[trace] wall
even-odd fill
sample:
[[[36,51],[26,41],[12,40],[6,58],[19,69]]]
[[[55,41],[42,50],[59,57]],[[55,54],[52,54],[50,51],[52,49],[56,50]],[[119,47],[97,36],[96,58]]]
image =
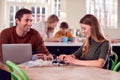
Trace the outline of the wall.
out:
[[[80,18],[84,16],[86,14],[86,10],[84,9],[86,9],[85,0],[67,0],[66,6],[66,10],[67,18],[66,19],[70,26],[70,28],[75,29],[77,28],[78,30],[80,28],[79,24]]]
[[[1,31],[3,24],[4,26],[3,21],[4,16],[3,18],[4,14],[3,16],[4,9],[3,11],[4,6],[3,8],[4,4],[3,5],[4,1],[2,0],[0,0],[0,29]]]
[[[6,19],[4,15],[5,13],[5,6],[4,8],[5,4],[5,1],[7,0],[0,0],[0,33],[2,29],[3,30],[5,28],[6,28],[5,22],[7,21],[4,19]]]

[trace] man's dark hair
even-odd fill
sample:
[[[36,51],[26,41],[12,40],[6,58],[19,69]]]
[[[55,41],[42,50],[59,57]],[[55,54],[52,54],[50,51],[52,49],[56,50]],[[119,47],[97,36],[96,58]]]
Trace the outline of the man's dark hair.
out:
[[[30,10],[23,8],[21,9],[16,12],[15,19],[17,19],[21,20],[21,18],[22,18],[24,14],[32,14],[32,12]]]

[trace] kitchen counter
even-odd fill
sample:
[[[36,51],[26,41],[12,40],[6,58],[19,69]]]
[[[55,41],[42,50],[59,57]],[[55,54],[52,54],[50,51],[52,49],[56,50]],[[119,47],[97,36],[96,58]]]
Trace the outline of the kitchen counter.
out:
[[[83,43],[81,42],[70,42],[66,43],[60,42],[45,42],[45,45],[48,46],[82,46]],[[120,43],[114,43],[110,44],[113,46],[120,46]]]
[[[74,42],[70,42],[66,43],[60,42],[45,42],[45,45],[48,46],[80,46],[84,43],[80,42],[82,43]]]

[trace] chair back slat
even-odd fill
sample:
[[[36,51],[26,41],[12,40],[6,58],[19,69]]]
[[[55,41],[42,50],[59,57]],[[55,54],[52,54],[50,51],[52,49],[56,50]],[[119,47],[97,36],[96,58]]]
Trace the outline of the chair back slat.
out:
[[[11,61],[7,60],[9,61],[6,61],[6,63],[10,70],[11,75],[13,80],[16,80],[17,77],[17,80],[29,80],[27,75],[25,74],[23,70],[19,68],[16,64]]]

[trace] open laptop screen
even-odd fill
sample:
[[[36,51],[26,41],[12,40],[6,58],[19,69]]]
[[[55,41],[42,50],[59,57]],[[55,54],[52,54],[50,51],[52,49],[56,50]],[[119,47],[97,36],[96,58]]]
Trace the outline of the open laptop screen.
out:
[[[31,44],[2,44],[2,48],[3,60],[5,64],[6,60],[10,60],[17,64],[23,63],[32,59],[32,49]]]

